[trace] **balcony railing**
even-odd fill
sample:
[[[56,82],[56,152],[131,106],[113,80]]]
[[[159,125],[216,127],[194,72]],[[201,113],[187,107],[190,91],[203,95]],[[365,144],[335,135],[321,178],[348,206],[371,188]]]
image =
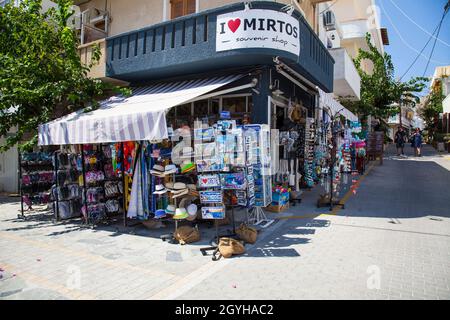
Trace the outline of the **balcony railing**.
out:
[[[349,99],[355,100],[359,100],[360,98],[361,79],[354,64],[352,60],[344,48],[337,48],[335,49],[329,49],[330,53],[335,60],[334,71],[334,94],[337,96]]]
[[[107,76],[128,81],[141,81],[193,73],[207,72],[213,70],[222,70],[227,68],[263,64],[271,64],[274,56],[278,56],[292,63],[293,68],[305,75],[311,81],[321,86],[327,91],[331,91],[333,86],[333,59],[304,18],[298,11],[294,11],[293,16],[300,20],[300,57],[287,52],[268,48],[246,49],[216,52],[216,23],[218,15],[244,9],[243,3],[237,3],[191,15],[178,18],[173,20],[123,34],[107,38]],[[253,1],[252,8],[257,9],[280,10],[284,5],[279,3],[264,1]]]
[[[80,56],[81,62],[85,65],[89,65],[92,61],[92,55],[94,46],[98,45],[101,53],[100,61],[97,64],[93,65],[90,71],[88,76],[92,78],[106,78],[106,65],[105,61],[106,51],[106,39],[101,39],[85,44],[78,47],[78,51]]]

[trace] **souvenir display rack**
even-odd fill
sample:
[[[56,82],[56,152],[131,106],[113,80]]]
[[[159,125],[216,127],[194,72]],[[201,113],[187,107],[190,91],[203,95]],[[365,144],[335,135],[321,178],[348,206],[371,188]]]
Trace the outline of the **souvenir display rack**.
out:
[[[314,184],[314,171],[313,173],[314,168],[313,164],[314,160],[315,140],[315,133],[316,129],[315,127],[314,118],[306,118],[305,131],[304,167],[304,171],[303,180],[305,187],[312,188]]]
[[[270,128],[266,125],[244,125],[245,136],[250,137],[251,138],[245,138],[255,141],[249,146],[250,155],[247,156],[251,159],[252,168],[250,172],[253,172],[254,191],[255,197],[254,206],[248,218],[248,222],[251,224],[258,225],[265,229],[275,221],[267,218],[262,207],[267,207],[272,201],[272,182],[270,158],[271,153],[270,150]]]
[[[53,196],[53,206],[54,216],[56,221],[79,217],[81,216],[82,206],[82,189],[79,184],[79,179],[80,173],[78,170],[78,163],[79,155],[76,153],[72,153],[64,151],[56,151],[54,154],[54,167],[55,185],[52,190]]]
[[[338,155],[339,145],[338,141],[340,136],[342,132],[342,127],[339,121],[340,114],[338,112],[334,117],[330,117],[329,131],[331,129],[331,145],[329,166],[327,171],[327,175],[329,182],[329,186],[325,188],[328,190],[327,201],[324,203],[318,204],[318,207],[327,206],[332,211],[334,206],[341,206],[343,210],[346,206],[339,201],[334,199],[334,194],[337,188],[337,183],[340,182],[339,168],[338,166],[339,162]]]
[[[31,206],[36,205],[50,204],[51,200],[51,189],[55,181],[53,171],[53,156],[51,152],[38,152],[22,153],[18,152],[19,172],[19,191],[21,202],[21,214],[17,217],[24,219],[25,215],[24,204],[28,206],[27,211],[31,211],[35,209]]]
[[[114,170],[113,162],[121,163],[119,158],[118,160],[116,145],[112,144],[100,144],[99,152],[101,152],[100,168],[104,175],[103,187],[105,198],[105,217],[107,222],[115,219],[124,211],[123,206],[123,196],[124,192],[122,170],[118,169]]]
[[[53,207],[55,220],[63,220],[82,216],[83,220],[85,224],[94,227],[101,223],[106,223],[113,219],[123,211],[123,192],[124,188],[123,183],[123,170],[114,171],[112,167],[113,156],[111,150],[114,145],[104,144],[96,145],[78,145],[78,152],[73,152],[68,149],[55,152],[54,161],[54,174],[56,178],[55,188],[53,190],[53,196],[54,202]],[[118,159],[120,164],[122,159]]]

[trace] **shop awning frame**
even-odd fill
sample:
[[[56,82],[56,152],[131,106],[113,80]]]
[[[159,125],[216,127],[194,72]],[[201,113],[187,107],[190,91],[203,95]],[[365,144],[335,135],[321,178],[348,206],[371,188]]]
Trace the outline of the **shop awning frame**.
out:
[[[285,77],[305,91],[319,96],[319,106],[323,108],[324,107],[328,109],[333,117],[338,114],[342,115],[347,119],[351,121],[358,121],[358,117],[342,105],[334,98],[332,94],[325,92],[301,75],[284,63],[276,56],[273,60],[276,65],[276,71]]]
[[[128,97],[120,96],[115,96],[101,102],[98,109],[88,112],[81,110],[44,124],[39,125],[38,145],[56,145],[102,143],[111,143],[127,141],[154,140],[168,139],[166,119],[166,111],[175,106],[196,100],[198,98],[204,99],[207,94],[233,82],[243,77],[242,73],[232,75],[174,82],[163,82],[148,86],[134,88],[132,95]],[[238,90],[243,88],[243,85],[227,90]]]
[[[346,118],[347,120],[352,121],[359,121],[358,117],[349,110],[343,106],[335,99],[334,98],[332,94],[326,93],[324,91],[317,87],[317,89],[319,93],[319,103],[322,108],[327,108],[330,112],[331,117],[335,118],[334,117],[339,114]]]

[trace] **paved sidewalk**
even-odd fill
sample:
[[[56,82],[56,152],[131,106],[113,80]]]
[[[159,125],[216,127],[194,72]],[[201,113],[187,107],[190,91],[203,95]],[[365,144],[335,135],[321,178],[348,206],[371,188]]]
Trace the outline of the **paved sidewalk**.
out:
[[[276,223],[261,233],[256,244],[248,247],[245,255],[216,262],[200,254],[199,247],[206,246],[214,231],[202,225],[202,242],[185,246],[173,245],[159,240],[159,235],[173,230],[135,228],[125,229],[113,226],[92,230],[73,223],[52,224],[50,217],[41,216],[25,221],[17,219],[19,203],[2,197],[0,207],[0,299],[435,299],[450,299],[450,172],[446,165],[450,160],[425,145],[423,158],[397,158],[389,147],[383,167],[371,162],[366,176],[359,178],[356,195],[352,194],[348,185],[340,192],[345,202],[345,209],[330,211],[326,208],[317,209],[315,205],[321,186],[305,192],[303,202],[283,213],[270,215],[279,218]]]

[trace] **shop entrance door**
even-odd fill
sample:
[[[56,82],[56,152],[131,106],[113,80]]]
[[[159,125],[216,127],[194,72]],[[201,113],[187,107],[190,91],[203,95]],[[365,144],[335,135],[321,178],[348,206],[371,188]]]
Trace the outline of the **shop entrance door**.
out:
[[[287,103],[287,99],[283,97],[274,97],[270,98],[270,114],[271,112],[270,121],[270,125],[271,129],[280,129],[283,125],[284,121],[287,117],[287,109],[288,107]]]

